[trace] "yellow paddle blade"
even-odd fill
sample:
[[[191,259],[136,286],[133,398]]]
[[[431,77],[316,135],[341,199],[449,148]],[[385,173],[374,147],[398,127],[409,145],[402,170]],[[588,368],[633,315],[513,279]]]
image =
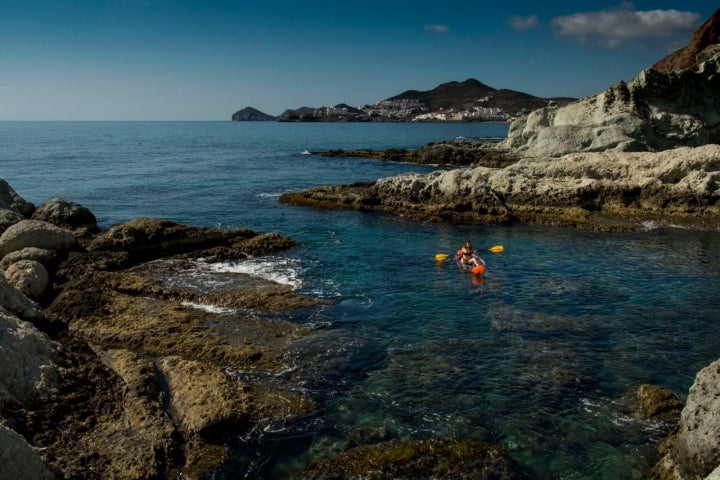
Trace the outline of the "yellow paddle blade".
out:
[[[448,254],[440,253],[439,253],[435,255],[435,260],[439,261],[446,260],[449,256]]]
[[[499,253],[504,251],[504,247],[501,245],[497,245],[490,248],[489,251],[495,253]]]

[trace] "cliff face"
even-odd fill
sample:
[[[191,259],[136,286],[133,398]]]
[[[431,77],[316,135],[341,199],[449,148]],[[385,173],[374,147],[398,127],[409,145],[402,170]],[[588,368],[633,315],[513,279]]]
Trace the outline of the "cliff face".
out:
[[[705,51],[708,47],[720,43],[720,8],[714,12],[714,13],[694,34],[691,43],[654,64],[652,69],[659,72],[666,73],[683,70],[694,70],[698,68],[697,57]]]
[[[659,151],[682,146],[696,146],[720,142],[720,46],[704,49],[697,70],[663,73],[650,69],[644,71],[627,84],[621,82],[600,93],[561,108],[543,108],[515,121],[511,126],[505,146],[521,155],[531,157],[555,157],[574,152],[627,151]]]

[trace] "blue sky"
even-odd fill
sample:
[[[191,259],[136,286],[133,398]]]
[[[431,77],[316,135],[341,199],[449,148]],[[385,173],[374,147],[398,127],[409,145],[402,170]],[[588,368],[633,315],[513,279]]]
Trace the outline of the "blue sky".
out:
[[[249,105],[275,116],[287,108],[334,105],[343,102],[353,105],[370,104],[409,89],[427,90],[447,81],[475,78],[495,88],[510,88],[543,97],[560,96],[585,97],[621,80],[628,80],[670,52],[688,43],[694,30],[720,6],[708,0],[607,2],[601,0],[495,1],[398,1],[388,0],[220,1],[118,0],[72,1],[0,0],[0,120],[228,120],[234,111]]]

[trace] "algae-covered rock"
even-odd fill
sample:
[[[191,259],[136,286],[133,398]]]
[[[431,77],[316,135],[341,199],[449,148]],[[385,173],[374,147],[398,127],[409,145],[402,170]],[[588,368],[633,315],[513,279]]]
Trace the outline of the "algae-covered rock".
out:
[[[429,440],[392,440],[373,445],[361,446],[320,461],[304,472],[293,477],[297,480],[304,479],[332,478],[353,479],[410,479],[421,478],[454,479],[491,478],[500,480],[521,478],[520,471],[504,449],[475,440],[467,439],[444,438]]]
[[[635,397],[639,405],[641,417],[645,419],[663,420],[678,419],[683,405],[678,396],[668,389],[654,385],[644,384],[635,391]]]

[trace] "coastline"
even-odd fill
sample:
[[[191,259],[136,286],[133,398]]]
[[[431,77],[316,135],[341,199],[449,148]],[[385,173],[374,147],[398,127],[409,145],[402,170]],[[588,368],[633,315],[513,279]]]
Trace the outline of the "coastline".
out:
[[[3,304],[19,321],[4,317],[12,329],[27,328],[27,322],[39,327],[31,337],[44,346],[19,362],[43,373],[42,382],[9,388],[15,398],[1,412],[5,430],[23,435],[13,441],[25,446],[41,473],[49,468],[70,477],[87,468],[106,470],[110,478],[121,478],[121,472],[130,472],[135,479],[178,474],[194,479],[210,472],[222,472],[233,447],[225,433],[243,431],[246,435],[312,418],[318,407],[312,399],[291,390],[272,388],[230,375],[227,371],[250,370],[271,376],[287,370],[283,353],[319,333],[311,326],[302,326],[281,318],[288,312],[318,308],[323,302],[296,294],[287,287],[247,277],[220,291],[181,287],[169,280],[205,262],[243,261],[248,255],[259,256],[300,246],[292,240],[275,234],[262,234],[244,229],[228,230],[192,227],[157,219],[134,219],[99,233],[93,214],[77,204],[54,200],[35,209],[6,186],[19,220],[0,237],[0,247],[8,244],[9,232],[30,227],[35,234],[24,237],[26,243],[15,243],[5,257],[39,255],[26,249],[39,248],[28,239],[53,238],[56,243],[40,245],[58,251],[64,260],[32,256],[33,261],[46,265],[56,287],[36,303],[15,294],[15,304]],[[389,451],[416,452],[410,459],[399,454],[383,467],[403,475],[427,474],[427,463],[451,461],[464,474],[473,474],[482,455],[498,459],[490,471],[502,478],[518,478],[523,474],[506,449],[493,445],[468,443],[462,438],[441,438],[428,443],[401,442],[380,439],[321,462],[296,478],[311,478],[319,472],[348,472],[375,463]],[[653,387],[630,402],[633,410],[655,412],[669,423],[679,415],[679,401],[673,393]],[[75,213],[58,217],[41,215],[58,210]],[[210,312],[192,306],[212,305],[221,310]],[[311,371],[322,370],[321,363],[304,367]],[[228,316],[228,311],[238,312],[239,317]],[[440,477],[450,472],[437,470]],[[5,285],[3,292],[15,291]]]

